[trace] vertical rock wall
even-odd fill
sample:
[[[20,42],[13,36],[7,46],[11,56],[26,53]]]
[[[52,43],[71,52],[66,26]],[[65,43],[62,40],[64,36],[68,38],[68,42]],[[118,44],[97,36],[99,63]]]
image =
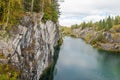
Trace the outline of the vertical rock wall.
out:
[[[9,63],[15,66],[21,71],[20,80],[39,80],[40,76],[41,75],[43,70],[47,67],[52,60],[52,58],[54,54],[54,47],[59,39],[59,28],[58,24],[51,21],[47,21],[44,23],[41,22],[42,16],[37,15],[39,14],[35,14],[31,16],[26,16],[21,20],[19,25],[15,26],[13,30],[10,32],[11,36],[8,40],[7,42],[6,42],[1,39],[0,42],[0,50],[4,55],[7,58],[3,60],[0,60],[5,63]]]

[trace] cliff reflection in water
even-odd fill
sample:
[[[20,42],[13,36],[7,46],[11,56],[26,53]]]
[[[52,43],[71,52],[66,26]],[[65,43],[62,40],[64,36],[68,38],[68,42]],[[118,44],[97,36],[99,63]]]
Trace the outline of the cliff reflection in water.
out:
[[[48,67],[44,70],[42,75],[41,76],[40,80],[53,80],[54,78],[54,71],[57,60],[59,56],[60,46],[60,44],[58,44],[58,45],[54,47],[55,52],[54,53],[53,60],[49,67]]]

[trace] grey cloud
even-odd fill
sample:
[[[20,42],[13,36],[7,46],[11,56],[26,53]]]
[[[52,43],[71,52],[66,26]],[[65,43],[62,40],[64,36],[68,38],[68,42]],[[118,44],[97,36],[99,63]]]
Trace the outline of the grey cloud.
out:
[[[105,16],[111,15],[115,16],[113,15],[119,15],[120,13],[120,0],[82,0],[84,1],[78,0],[65,0],[65,2],[59,4],[61,5],[60,7],[61,15],[60,20],[64,19],[64,22],[66,18],[66,20],[69,20],[67,21],[66,22],[70,21],[71,20],[76,21],[75,18],[77,19],[79,18],[81,20],[88,18],[88,19],[92,19],[94,17],[95,19],[95,16],[98,16],[102,18]],[[61,20],[60,22],[62,24],[63,24]],[[96,18],[97,20],[99,19],[97,18]],[[71,23],[73,23],[72,21]],[[74,23],[76,23],[75,21]]]

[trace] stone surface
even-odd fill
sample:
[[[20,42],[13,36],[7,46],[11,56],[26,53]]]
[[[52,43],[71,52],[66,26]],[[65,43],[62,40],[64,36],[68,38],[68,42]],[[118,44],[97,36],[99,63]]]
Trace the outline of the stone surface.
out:
[[[92,27],[88,27],[83,29],[77,28],[79,29],[74,29],[72,30],[74,34],[78,37],[78,36],[83,39],[88,41],[85,42],[89,42],[87,43],[92,44],[92,43],[95,39],[97,42],[96,43],[96,44],[93,45],[99,45],[99,48],[104,49],[102,50],[113,51],[120,52],[120,33],[119,32],[113,33],[109,31],[97,31],[92,28]],[[97,37],[98,39],[101,34],[102,36],[101,40],[99,40],[97,41]]]
[[[3,41],[5,40],[0,39],[0,49],[3,53],[4,55],[7,59],[6,61],[4,59],[0,60],[1,61],[3,60],[5,64],[8,59],[8,61],[8,62],[15,66],[22,71],[22,72],[19,78],[21,79],[19,80],[39,80],[40,76],[41,75],[43,70],[49,65],[50,61],[47,60],[50,59],[51,59],[52,62],[52,57],[54,54],[54,46],[56,45],[59,38],[59,28],[58,24],[51,21],[46,21],[46,23],[42,23],[40,19],[42,19],[40,15],[39,17],[38,14],[33,14],[33,16],[26,16],[21,20],[19,25],[15,26],[15,29],[10,32],[12,36],[11,36],[7,42]]]

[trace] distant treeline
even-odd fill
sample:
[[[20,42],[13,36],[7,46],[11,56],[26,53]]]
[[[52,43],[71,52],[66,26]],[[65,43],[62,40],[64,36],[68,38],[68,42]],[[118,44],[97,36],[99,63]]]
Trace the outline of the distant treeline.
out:
[[[95,22],[93,23],[92,21],[88,22],[83,22],[79,25],[76,24],[71,26],[71,28],[80,28],[81,27],[83,29],[87,27],[94,27],[94,29],[99,30],[108,30],[112,28],[112,27],[116,25],[120,25],[120,16],[118,16],[114,17],[114,18],[109,16],[109,17],[106,18],[97,22]]]

